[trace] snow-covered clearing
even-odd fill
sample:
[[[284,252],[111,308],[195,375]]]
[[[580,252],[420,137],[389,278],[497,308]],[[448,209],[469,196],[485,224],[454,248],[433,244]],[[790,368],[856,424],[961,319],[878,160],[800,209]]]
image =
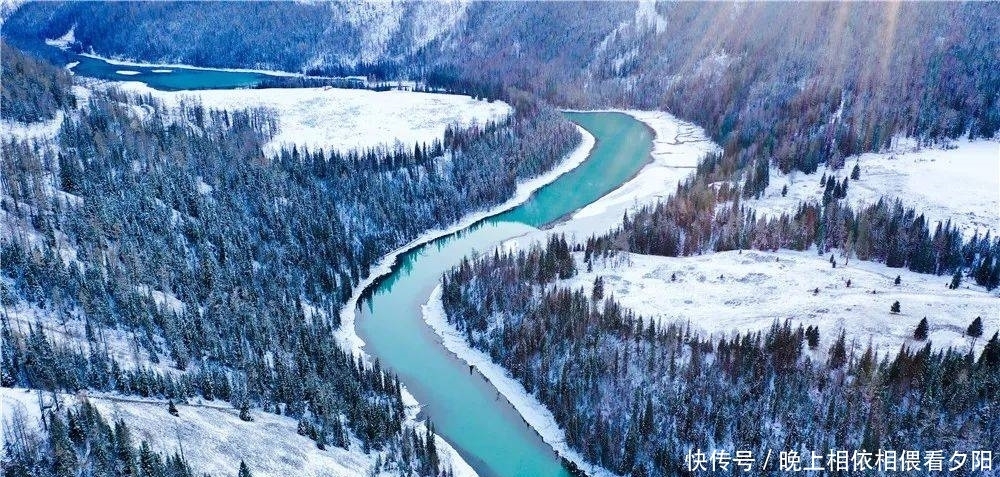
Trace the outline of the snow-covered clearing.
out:
[[[812,174],[792,173],[786,175],[775,169],[771,173],[769,185],[761,199],[747,202],[762,214],[793,213],[802,201],[820,202],[824,193],[819,181],[823,174],[835,176],[841,181],[850,175],[855,163],[860,166],[860,179],[848,181],[847,201],[852,205],[873,204],[884,196],[898,198],[904,205],[924,214],[933,229],[936,223],[950,220],[968,239],[978,229],[981,234],[990,229],[995,234],[1000,231],[1000,140],[958,140],[946,148],[940,146],[916,148],[912,141],[900,141],[889,152],[864,154],[847,158],[843,169],[835,171],[824,168]],[[788,186],[787,196],[781,197],[781,189]]]
[[[75,29],[76,25],[74,24],[67,32],[58,38],[54,39],[45,39],[45,44],[66,50],[72,43],[76,42],[75,35]]]
[[[929,322],[929,339],[935,348],[953,347],[964,352],[969,349],[972,340],[964,335],[966,327],[979,315],[984,321],[984,336],[1000,330],[1000,295],[966,282],[954,291],[947,288],[950,277],[915,273],[877,263],[852,260],[845,265],[838,254],[836,269],[829,262],[829,255],[819,256],[813,251],[789,251],[767,252],[745,250],[715,253],[689,257],[663,257],[624,253],[596,262],[592,272],[584,272],[561,283],[572,288],[582,288],[589,294],[597,275],[604,277],[605,293],[642,316],[664,322],[690,323],[694,331],[728,336],[733,332],[765,330],[776,320],[819,326],[821,333],[821,348],[827,349],[842,329],[861,351],[870,343],[882,354],[897,351],[903,343],[915,348],[925,344],[912,340],[914,329],[924,316]],[[901,313],[890,314],[890,307],[897,299],[901,305]],[[976,346],[979,351],[987,339],[979,339]],[[895,276],[901,276],[901,285],[894,285]],[[585,270],[580,256],[580,269]]]
[[[457,124],[464,127],[505,118],[513,110],[504,102],[479,100],[466,96],[393,90],[381,92],[361,89],[287,88],[259,89],[198,90],[170,92],[155,90],[142,83],[127,82],[114,85],[159,98],[169,105],[175,105],[183,101],[198,100],[207,108],[228,110],[263,107],[277,112],[279,131],[275,138],[268,144],[265,152],[274,153],[282,146],[296,145],[301,148],[333,150],[366,149],[386,145],[392,148],[398,142],[410,151],[416,143],[430,142],[441,139],[448,125]]]
[[[354,439],[351,451],[331,446],[320,451],[309,437],[297,435],[297,421],[291,417],[254,411],[252,423],[239,420],[239,411],[220,401],[176,405],[180,415],[176,418],[168,413],[165,401],[92,393],[88,396],[63,394],[57,396],[63,403],[71,405],[84,398],[96,406],[106,420],[124,419],[131,430],[136,445],[142,440],[148,441],[153,449],[165,453],[181,452],[199,475],[206,472],[216,476],[235,476],[241,460],[245,461],[254,475],[283,477],[292,476],[354,477],[369,474],[379,454],[365,454],[360,451],[360,443]],[[39,397],[37,392],[19,388],[0,388],[0,403],[3,409],[4,426],[8,426],[14,412],[22,412],[27,423],[37,430],[40,425]],[[51,395],[45,394],[42,401],[52,404]],[[441,461],[447,466],[450,457],[446,452]],[[464,466],[457,469],[456,475],[466,475]]]
[[[50,142],[55,139],[66,116],[65,111],[59,110],[53,119],[29,123],[7,120],[0,120],[0,138],[6,141],[13,139],[25,141]],[[77,105],[86,105],[91,92],[84,86],[74,85],[71,90],[77,101]]]
[[[51,119],[32,123],[26,123],[18,121],[4,120],[0,121],[0,131],[4,140],[16,139],[30,141],[42,141],[54,139],[58,133],[65,116],[64,112],[60,110],[56,112],[55,117]]]
[[[611,477],[616,475],[604,468],[590,464],[577,452],[571,449],[565,440],[565,434],[562,428],[556,423],[554,415],[501,366],[493,361],[489,355],[479,350],[473,349],[467,342],[464,335],[448,323],[441,299],[442,289],[439,284],[434,290],[428,302],[422,307],[424,320],[441,338],[445,348],[479,371],[514,407],[530,426],[561,456],[571,461],[593,477]]]

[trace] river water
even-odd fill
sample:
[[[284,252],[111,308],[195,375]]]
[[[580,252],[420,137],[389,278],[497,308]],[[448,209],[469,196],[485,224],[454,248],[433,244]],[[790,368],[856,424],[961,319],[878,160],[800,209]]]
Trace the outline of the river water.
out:
[[[356,322],[359,334],[366,342],[367,351],[397,375],[423,406],[422,414],[432,420],[437,431],[483,476],[529,477],[569,476],[571,472],[490,383],[444,348],[438,336],[423,321],[421,309],[443,273],[467,256],[489,250],[504,241],[539,229],[560,220],[623,184],[649,162],[653,136],[649,128],[629,115],[611,112],[572,112],[565,115],[596,137],[596,145],[584,163],[541,189],[522,205],[484,220],[454,234],[429,242],[401,255],[393,271],[367,289]],[[265,78],[265,74],[171,67],[114,65],[95,58],[77,57],[76,74],[110,80],[141,81],[152,87],[165,90],[238,88],[254,86]],[[139,74],[122,75],[119,71],[135,71]]]
[[[567,114],[568,118],[588,130],[597,140],[595,148],[583,164],[538,191],[525,203],[453,235],[436,240],[402,255],[391,273],[371,288],[356,322],[356,326],[370,353],[398,374],[438,430],[482,476],[562,476],[570,474],[549,446],[523,422],[520,416],[492,386],[476,373],[470,373],[468,366],[444,348],[438,336],[423,322],[421,309],[443,273],[469,254],[490,250],[500,242],[544,227],[594,201],[624,183],[648,162],[652,146],[652,133],[644,124],[625,114],[604,112]]]

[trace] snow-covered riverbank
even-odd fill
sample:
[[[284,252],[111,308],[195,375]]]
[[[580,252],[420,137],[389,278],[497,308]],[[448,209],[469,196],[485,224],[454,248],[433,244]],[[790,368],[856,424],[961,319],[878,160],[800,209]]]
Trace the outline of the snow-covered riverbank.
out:
[[[340,311],[341,327],[335,332],[339,343],[352,353],[370,359],[363,347],[365,342],[358,336],[355,325],[357,303],[363,291],[381,277],[391,273],[393,265],[399,256],[411,249],[420,245],[454,233],[490,216],[506,211],[528,200],[535,191],[573,169],[586,160],[595,144],[595,138],[584,129],[578,126],[582,139],[579,145],[552,170],[536,178],[520,183],[513,197],[499,206],[483,211],[470,214],[458,223],[448,228],[428,231],[405,245],[384,256],[378,263],[369,270],[369,276],[356,286],[351,297]],[[455,475],[461,477],[477,476],[476,472],[471,468],[451,445],[439,436],[435,440],[444,462],[450,463]],[[424,430],[424,423],[416,420],[421,405],[404,386],[402,392],[407,411],[408,420],[417,424],[418,430]]]
[[[623,214],[665,198],[675,193],[677,186],[691,174],[701,159],[707,154],[719,150],[719,146],[709,139],[702,128],[662,111],[608,110],[627,114],[646,124],[654,133],[653,148],[651,152],[652,160],[630,180],[618,188],[576,212],[567,220],[553,226],[549,231],[583,239],[592,234],[603,233],[619,225]],[[532,235],[520,240],[526,243],[541,237]]]
[[[532,233],[507,241],[505,246],[516,246],[520,243],[530,243],[544,238],[549,232],[559,232],[580,237],[608,230],[617,225],[625,211],[657,200],[676,190],[676,186],[689,175],[702,157],[718,147],[709,140],[702,129],[664,112],[632,111],[615,111],[628,114],[650,127],[655,135],[651,162],[642,168],[636,176],[618,188],[575,213],[570,218],[549,230]],[[615,475],[611,471],[589,463],[566,443],[564,430],[557,423],[552,413],[505,370],[485,353],[469,346],[462,334],[448,323],[441,300],[441,288],[439,284],[423,307],[423,319],[440,337],[445,348],[465,362],[479,370],[542,438],[548,444],[561,456],[572,462],[592,477],[609,477]]]
[[[422,307],[424,321],[441,337],[444,347],[481,373],[517,411],[522,417],[559,455],[575,464],[592,477],[612,477],[617,475],[604,468],[588,463],[581,454],[571,449],[565,440],[565,434],[562,428],[556,423],[554,415],[519,383],[506,369],[494,362],[488,354],[473,348],[466,342],[464,335],[448,323],[441,299],[442,289],[439,284],[434,289],[428,302]]]

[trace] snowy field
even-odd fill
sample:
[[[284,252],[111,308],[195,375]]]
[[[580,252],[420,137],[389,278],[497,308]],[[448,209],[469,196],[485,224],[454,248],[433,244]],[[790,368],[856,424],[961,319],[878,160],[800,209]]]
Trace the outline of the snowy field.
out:
[[[92,393],[87,399],[96,406],[106,420],[113,422],[121,417],[129,425],[136,445],[142,440],[148,441],[154,450],[171,454],[182,449],[184,455],[198,474],[206,472],[222,477],[236,475],[240,460],[244,460],[255,476],[287,477],[292,476],[354,477],[371,474],[378,454],[361,454],[359,441],[354,440],[351,451],[330,446],[320,451],[312,440],[297,434],[297,421],[293,418],[262,412],[252,412],[253,422],[239,420],[239,411],[220,401],[177,405],[179,417],[169,415],[165,401],[124,397]],[[10,426],[10,419],[13,413],[22,411],[28,425],[39,428],[38,393],[20,388],[0,388],[0,403],[3,409],[4,426]],[[58,396],[64,403],[73,404],[84,397],[62,394]],[[468,465],[458,463],[456,475],[468,475]],[[442,454],[442,464],[451,463],[449,453]],[[51,405],[51,397],[45,396],[43,400]]]
[[[812,174],[792,173],[786,175],[773,168],[769,185],[761,199],[747,202],[759,211],[769,215],[795,211],[801,201],[821,201],[823,194],[819,181],[823,174],[836,176],[840,181],[849,176],[856,162],[860,167],[860,180],[849,180],[847,199],[852,204],[873,204],[883,196],[899,198],[905,206],[915,208],[918,213],[924,213],[930,224],[951,220],[968,239],[978,229],[981,234],[990,229],[995,234],[1000,231],[1000,140],[961,140],[953,143],[954,148],[930,147],[917,149],[912,141],[899,141],[889,152],[864,154],[847,158],[843,170],[833,171],[823,168]],[[786,198],[781,196],[782,187],[787,186],[788,190]]]
[[[979,315],[984,321],[984,337],[976,342],[977,351],[1000,326],[1000,292],[990,293],[966,280],[956,291],[946,288],[951,276],[920,274],[875,263],[853,260],[845,265],[839,255],[837,268],[830,267],[829,255],[819,256],[812,252],[781,251],[775,252],[732,251],[689,257],[662,257],[623,253],[604,262],[596,261],[593,272],[579,274],[562,284],[590,292],[596,275],[604,276],[606,296],[613,296],[626,307],[645,317],[665,322],[691,323],[692,329],[705,333],[728,335],[736,331],[765,330],[776,320],[790,319],[794,325],[819,325],[821,332],[821,348],[827,350],[842,328],[861,350],[870,342],[882,353],[895,352],[904,344],[914,347],[925,345],[912,339],[914,329],[924,316],[929,322],[929,339],[936,348],[952,347],[967,352],[972,341],[964,335],[965,328]],[[902,306],[899,314],[890,314],[890,307],[897,299]],[[893,281],[898,274],[902,283],[896,287]]]
[[[115,85],[140,93],[153,95],[168,105],[175,105],[183,101],[199,101],[208,108],[229,110],[262,107],[277,111],[279,132],[267,146],[265,152],[274,153],[283,145],[330,150],[366,149],[386,145],[393,148],[398,141],[410,151],[417,142],[430,142],[443,138],[446,127],[454,123],[465,127],[507,117],[512,111],[511,106],[499,101],[477,100],[468,96],[392,90],[381,92],[358,89],[291,88],[206,90],[169,92],[156,90],[137,82],[122,82]]]

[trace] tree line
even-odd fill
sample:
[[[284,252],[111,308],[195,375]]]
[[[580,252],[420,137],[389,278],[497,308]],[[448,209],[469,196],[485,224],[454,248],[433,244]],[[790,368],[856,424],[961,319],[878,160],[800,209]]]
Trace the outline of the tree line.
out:
[[[954,288],[966,277],[991,291],[1000,285],[1000,237],[994,237],[990,231],[967,238],[949,221],[932,223],[914,209],[905,207],[899,200],[882,198],[874,204],[854,208],[844,200],[849,183],[847,176],[841,181],[824,175],[824,196],[820,202],[802,202],[793,213],[784,212],[779,215],[759,216],[752,206],[744,201],[747,186],[719,181],[724,174],[721,155],[709,155],[697,168],[695,175],[679,186],[675,194],[656,204],[641,207],[630,215],[626,214],[621,225],[610,233],[587,239],[588,254],[613,249],[663,256],[688,256],[707,252],[746,249],[770,250],[789,249],[802,251],[814,248],[820,256],[837,249],[842,260],[854,259],[875,261],[897,268],[906,268],[915,272],[951,276],[955,278]]]

